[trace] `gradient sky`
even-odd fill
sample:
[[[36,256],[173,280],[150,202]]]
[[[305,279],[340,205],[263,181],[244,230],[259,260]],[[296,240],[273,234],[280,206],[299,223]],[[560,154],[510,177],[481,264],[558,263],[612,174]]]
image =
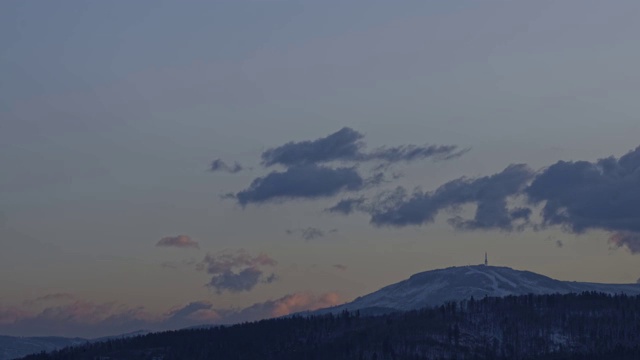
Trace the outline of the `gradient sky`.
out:
[[[640,237],[631,222],[640,223],[640,150],[631,154],[640,144],[640,43],[640,4],[636,1],[554,0],[516,1],[153,1],[2,1],[0,9],[0,334],[98,336],[146,328],[166,329],[206,322],[227,322],[271,316],[344,302],[420,271],[481,262],[487,250],[491,264],[529,270],[562,280],[631,283],[640,278]],[[487,193],[462,201],[454,190],[434,191],[447,182],[464,177],[460,191],[474,191],[474,179],[500,173],[511,164],[526,164],[528,171],[517,189],[503,196],[511,210],[523,205],[533,212],[521,229],[505,226],[452,226],[451,218],[472,219]],[[328,196],[281,196],[242,204],[240,193],[275,172],[282,179],[299,170],[303,185],[313,177],[324,187],[328,182],[312,173],[320,168],[330,172],[341,167],[358,174],[369,185],[338,188]],[[263,154],[284,144],[325,138],[347,127],[361,136],[360,157],[338,158],[326,162],[265,166]],[[381,200],[399,185],[411,193],[416,186],[435,209],[435,221],[397,225],[404,200],[389,205]],[[426,156],[410,161],[374,159],[374,152],[405,145],[454,145],[465,152],[454,157]],[[581,192],[561,188],[582,163],[604,178],[580,181]],[[341,199],[365,197],[367,205],[347,216],[326,211]],[[555,217],[542,215],[546,202],[560,204]],[[601,159],[613,156],[615,172],[610,178]],[[395,221],[377,224],[374,217],[386,211]],[[380,165],[386,181],[370,182]],[[602,222],[587,217],[603,208]],[[615,200],[596,198],[597,194],[615,194]],[[211,170],[216,158],[226,165]]]

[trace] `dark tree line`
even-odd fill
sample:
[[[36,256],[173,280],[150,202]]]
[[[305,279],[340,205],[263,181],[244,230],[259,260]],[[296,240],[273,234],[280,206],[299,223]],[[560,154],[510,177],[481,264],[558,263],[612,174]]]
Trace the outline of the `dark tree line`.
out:
[[[332,359],[393,360],[416,359],[554,359],[561,360],[585,359],[640,359],[640,296],[610,295],[595,293],[574,294],[534,295],[476,299],[448,303],[439,307],[377,316],[360,316],[360,312],[306,317],[296,317],[266,320],[232,326],[162,332],[126,339],[118,339],[59,350],[52,353],[27,356],[29,360],[58,360],[129,359],[198,360],[202,359],[265,360]]]

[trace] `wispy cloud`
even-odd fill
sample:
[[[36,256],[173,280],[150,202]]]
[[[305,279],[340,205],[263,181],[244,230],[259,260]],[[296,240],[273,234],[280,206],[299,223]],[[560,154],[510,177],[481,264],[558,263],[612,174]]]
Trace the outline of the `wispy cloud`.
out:
[[[338,131],[322,138],[297,142],[290,142],[281,146],[269,149],[262,154],[262,161],[265,166],[271,166],[277,164],[288,166],[294,166],[324,163],[335,161],[352,162],[380,161],[389,163],[400,162],[407,162],[431,158],[442,160],[452,159],[465,153],[469,149],[460,149],[455,145],[404,145],[392,147],[382,146],[370,152],[363,151],[366,146],[363,140],[364,135],[348,127],[344,127]]]
[[[356,198],[346,198],[341,200],[332,207],[324,210],[332,213],[337,213],[347,215],[359,210],[362,210],[362,207],[365,203],[366,199],[363,197]]]
[[[328,234],[336,233],[339,230],[333,229],[326,231],[313,227],[306,227],[308,228],[296,229],[287,229],[286,232],[288,235],[299,234],[302,239],[307,240],[312,240],[324,237]]]
[[[345,271],[349,268],[345,265],[341,264],[334,264],[333,267],[341,271]]]
[[[25,300],[23,304],[28,306],[45,304],[53,302],[70,300],[74,298],[73,294],[65,293],[51,293],[31,299]]]
[[[178,235],[176,236],[169,236],[161,238],[156,244],[157,247],[167,247],[188,248],[199,248],[199,244],[190,237],[186,235]]]
[[[266,150],[262,155],[262,161],[265,166],[271,166],[277,164],[288,166],[296,166],[322,163],[340,160],[352,160],[357,159],[360,153],[360,148],[365,145],[360,141],[364,136],[360,133],[348,127],[344,127],[338,131],[325,137],[314,140],[310,140],[298,142],[292,142],[273,148]]]
[[[231,165],[227,164],[226,162],[221,159],[217,158],[219,159],[214,159],[210,165],[210,171],[215,172],[225,172],[234,174],[244,170],[243,166],[239,163],[235,162]]]
[[[189,258],[191,259],[186,259],[179,261],[165,261],[160,264],[162,268],[175,269],[189,267],[191,267],[197,263],[196,259],[194,258]]]

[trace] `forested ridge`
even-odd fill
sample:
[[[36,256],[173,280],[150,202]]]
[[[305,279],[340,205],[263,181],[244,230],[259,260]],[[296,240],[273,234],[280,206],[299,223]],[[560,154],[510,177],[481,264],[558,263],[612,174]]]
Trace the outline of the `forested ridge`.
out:
[[[610,295],[595,293],[532,295],[476,299],[448,303],[439,307],[375,316],[361,316],[359,312],[306,317],[296,316],[228,326],[162,332],[126,339],[117,339],[59,350],[49,354],[30,355],[24,358],[29,360],[149,359],[173,360],[178,359],[280,359],[365,359],[369,360],[404,359],[565,359],[640,359],[640,296]]]

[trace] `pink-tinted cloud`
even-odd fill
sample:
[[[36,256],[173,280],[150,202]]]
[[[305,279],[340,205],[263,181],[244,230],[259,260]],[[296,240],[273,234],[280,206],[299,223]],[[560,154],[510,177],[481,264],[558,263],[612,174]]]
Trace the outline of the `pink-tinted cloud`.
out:
[[[78,336],[89,338],[119,334],[144,329],[156,331],[176,329],[205,324],[229,324],[282,316],[297,312],[319,309],[339,304],[339,294],[331,292],[318,295],[308,292],[300,292],[287,295],[277,299],[254,304],[244,309],[233,309],[215,308],[211,301],[195,301],[182,306],[174,307],[163,313],[150,313],[142,307],[131,307],[113,302],[97,303],[82,300],[70,299],[63,304],[48,307],[36,311],[27,307],[0,307],[0,333],[19,336],[55,335],[62,336]]]
[[[636,254],[640,253],[640,234],[632,232],[617,232],[610,236],[609,243],[613,245],[618,248],[622,247],[626,247],[632,254]]]
[[[193,240],[189,236],[185,235],[179,235],[175,236],[169,236],[161,238],[155,246],[162,247],[167,247],[188,248],[199,248],[198,242]]]
[[[40,310],[35,310],[28,308],[0,308],[0,333],[21,336],[44,336],[48,335],[94,337],[121,333],[144,328],[149,324],[153,322],[154,316],[145,312],[143,308],[132,308],[114,303],[98,303],[82,300],[71,300],[62,304],[46,307]]]
[[[174,319],[178,315],[200,322],[217,323],[231,323],[260,320],[263,319],[283,316],[298,312],[318,309],[338,305],[340,297],[337,293],[331,292],[318,295],[311,292],[299,292],[297,293],[289,294],[277,299],[256,303],[246,308],[239,310],[219,309],[215,309],[210,302],[202,302],[192,303],[182,308],[178,311],[171,312]],[[192,311],[184,311],[189,308]]]
[[[339,302],[339,295],[333,292],[327,293],[320,296],[315,296],[313,293],[297,293],[285,296],[285,297],[278,299],[272,303],[273,307],[270,314],[275,317],[282,316],[302,311],[319,309],[337,305]]]
[[[0,307],[0,326],[13,323],[28,316],[30,314],[26,310],[15,307]]]

